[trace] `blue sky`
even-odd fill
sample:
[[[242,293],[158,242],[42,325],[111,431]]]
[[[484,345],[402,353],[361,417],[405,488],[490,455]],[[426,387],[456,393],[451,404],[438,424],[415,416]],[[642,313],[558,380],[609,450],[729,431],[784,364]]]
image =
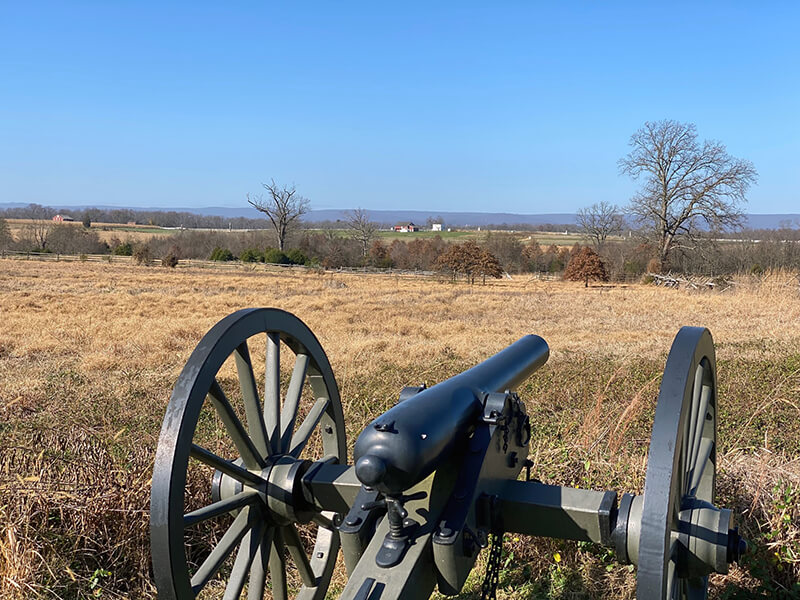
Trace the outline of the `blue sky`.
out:
[[[753,161],[761,177],[749,195],[748,213],[800,212],[800,3],[622,3],[618,2],[292,3],[4,2],[0,3],[0,202],[34,202],[51,205],[244,206],[246,192],[257,193],[262,181],[293,182],[314,208],[368,208],[535,213],[568,212],[601,200],[624,204],[637,185],[618,174],[617,161],[626,153],[629,136],[646,121],[667,118],[696,123],[700,137],[723,141],[732,155]]]

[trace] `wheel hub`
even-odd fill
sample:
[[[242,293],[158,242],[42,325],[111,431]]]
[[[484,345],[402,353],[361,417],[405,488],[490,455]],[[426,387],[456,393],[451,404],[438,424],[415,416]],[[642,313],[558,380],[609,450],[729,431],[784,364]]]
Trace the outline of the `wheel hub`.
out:
[[[679,576],[685,578],[705,576],[713,572],[724,574],[728,573],[728,566],[734,559],[738,559],[738,553],[729,551],[732,545],[739,550],[738,528],[734,529],[732,510],[716,508],[713,504],[694,498],[686,498],[679,516],[679,530],[676,534],[679,544],[676,565]]]
[[[671,533],[673,541],[677,541],[675,549],[675,562],[678,576],[682,578],[703,577],[712,573],[727,574],[731,562],[737,562],[747,549],[747,543],[739,536],[738,527],[734,526],[733,511],[718,508],[709,502],[690,497],[685,497],[679,515],[678,530]],[[631,496],[627,494],[621,503],[617,523],[625,528],[624,542],[615,534],[616,547],[620,560],[638,565],[643,499],[643,495]]]
[[[256,489],[262,501],[261,506],[267,519],[275,525],[286,525],[290,523],[305,523],[310,521],[315,513],[304,499],[301,484],[302,478],[312,463],[308,460],[299,460],[287,455],[276,455],[268,458],[265,466],[261,471],[251,470],[253,474],[258,475],[264,482],[260,488]],[[211,482],[211,494],[213,502],[228,499],[243,492],[246,486],[239,481],[215,469]],[[233,464],[242,465],[241,459],[237,459]]]

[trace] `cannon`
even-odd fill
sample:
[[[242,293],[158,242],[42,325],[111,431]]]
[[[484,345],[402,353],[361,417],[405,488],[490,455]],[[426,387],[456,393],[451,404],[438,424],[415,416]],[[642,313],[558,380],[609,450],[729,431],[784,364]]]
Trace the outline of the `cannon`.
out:
[[[532,426],[516,388],[548,360],[549,345],[539,336],[527,335],[484,362],[435,386],[404,387],[396,404],[369,424],[359,435],[349,465],[342,403],[330,364],[318,340],[302,321],[286,311],[262,308],[241,310],[222,319],[200,341],[177,380],[165,415],[156,454],[151,494],[151,540],[153,571],[160,599],[184,599],[198,596],[259,599],[269,594],[276,599],[320,600],[335,593],[329,588],[340,549],[348,582],[335,591],[343,600],[427,599],[435,589],[446,595],[459,594],[482,548],[490,547],[482,595],[493,596],[497,585],[503,532],[591,542],[614,549],[618,561],[636,565],[637,598],[705,598],[710,573],[725,573],[746,549],[730,510],[715,506],[717,390],[714,346],[708,329],[685,326],[679,331],[669,353],[657,401],[643,493],[638,495],[549,485],[530,478],[528,452]]]

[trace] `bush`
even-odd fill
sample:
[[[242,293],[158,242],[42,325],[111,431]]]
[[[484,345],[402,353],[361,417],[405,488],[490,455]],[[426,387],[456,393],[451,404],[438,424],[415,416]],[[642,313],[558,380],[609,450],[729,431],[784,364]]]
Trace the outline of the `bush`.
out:
[[[210,256],[210,260],[215,261],[231,261],[235,259],[232,253],[229,249],[217,246],[213,250]]]
[[[606,268],[599,255],[591,248],[587,246],[577,250],[569,261],[563,275],[564,279],[574,281],[583,281],[587,288],[590,280],[597,281],[608,281],[609,279]]]
[[[300,249],[294,248],[287,251],[286,256],[291,264],[300,265],[304,265],[308,264],[308,258]]]
[[[645,269],[645,266],[641,260],[635,259],[624,260],[623,271],[626,276],[630,277],[634,277],[642,275]]]
[[[255,248],[247,248],[241,253],[239,258],[243,262],[247,263],[260,262],[264,262],[264,254],[259,250]]]
[[[162,258],[161,265],[164,267],[175,268],[178,264],[179,260],[177,255],[173,253],[169,253]]]
[[[264,259],[266,263],[277,264],[286,264],[284,265],[292,264],[289,258],[284,253],[277,249],[273,248],[267,248],[264,253]]]
[[[647,271],[651,273],[661,274],[664,266],[658,258],[652,258],[647,264]]]
[[[122,256],[133,256],[133,248],[131,242],[125,242],[115,246],[112,250],[112,254]]]
[[[133,259],[136,264],[141,265],[148,266],[151,260],[151,252],[150,247],[146,244],[141,244],[134,247],[132,255]]]

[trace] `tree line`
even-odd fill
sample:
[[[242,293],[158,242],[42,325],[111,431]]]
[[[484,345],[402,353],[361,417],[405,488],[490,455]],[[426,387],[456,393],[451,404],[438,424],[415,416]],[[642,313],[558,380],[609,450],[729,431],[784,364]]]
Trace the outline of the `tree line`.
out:
[[[446,241],[440,237],[386,240],[376,237],[369,239],[366,252],[362,234],[345,235],[340,231],[294,231],[288,238],[283,251],[279,250],[275,234],[271,230],[225,231],[183,230],[167,235],[153,236],[147,243],[137,242],[123,232],[104,243],[95,228],[86,228],[76,224],[58,224],[43,222],[46,233],[32,224],[13,237],[7,222],[0,217],[0,251],[43,251],[64,254],[105,254],[132,255],[139,247],[145,258],[210,259],[218,248],[217,259],[290,264],[307,264],[326,268],[359,267],[428,271],[441,270],[461,278],[484,278],[479,270],[447,267],[446,259],[439,259],[453,247],[461,248],[463,244]],[[471,242],[495,258],[502,272],[513,274],[530,273],[562,274],[573,256],[582,247],[590,247],[601,257],[608,278],[617,281],[635,281],[647,272],[662,269],[677,273],[717,275],[740,273],[759,273],[769,269],[787,268],[800,270],[800,241],[789,236],[797,230],[757,231],[758,238],[727,240],[707,234],[695,238],[692,248],[675,248],[666,269],[658,259],[657,249],[639,237],[607,239],[602,245],[588,235],[584,236],[584,243],[570,246],[538,243],[535,237],[501,232],[488,232]]]
[[[751,162],[731,156],[719,141],[699,141],[694,124],[665,120],[646,123],[630,137],[630,152],[619,161],[619,171],[642,184],[625,208],[603,201],[577,211],[577,225],[550,228],[580,232],[592,248],[592,256],[580,247],[541,246],[530,236],[527,240],[495,231],[486,234],[480,243],[448,244],[440,238],[396,240],[389,245],[378,238],[379,224],[372,222],[364,209],[351,210],[346,219],[328,224],[348,231],[347,237],[329,229],[321,234],[302,230],[300,218],[310,210],[310,201],[299,194],[294,186],[278,185],[274,180],[261,184],[266,193],[247,196],[247,202],[267,219],[239,219],[236,226],[254,231],[223,233],[225,219],[184,213],[86,209],[82,215],[84,230],[47,224],[53,210],[39,205],[7,210],[6,215],[34,219],[17,241],[0,230],[0,244],[54,251],[102,251],[103,243],[89,230],[93,218],[119,222],[140,221],[167,226],[212,228],[218,231],[182,231],[179,235],[147,243],[147,251],[174,257],[315,264],[326,267],[361,266],[423,270],[440,269],[470,279],[500,276],[498,272],[563,272],[580,251],[583,263],[600,272],[597,261],[602,262],[602,277],[633,279],[648,271],[717,274],[759,271],[772,268],[800,268],[800,232],[789,223],[779,230],[741,231],[748,188],[757,181],[757,172]],[[106,249],[112,252],[133,251],[129,244],[111,242]],[[230,231],[234,229],[232,220],[227,220]]]

